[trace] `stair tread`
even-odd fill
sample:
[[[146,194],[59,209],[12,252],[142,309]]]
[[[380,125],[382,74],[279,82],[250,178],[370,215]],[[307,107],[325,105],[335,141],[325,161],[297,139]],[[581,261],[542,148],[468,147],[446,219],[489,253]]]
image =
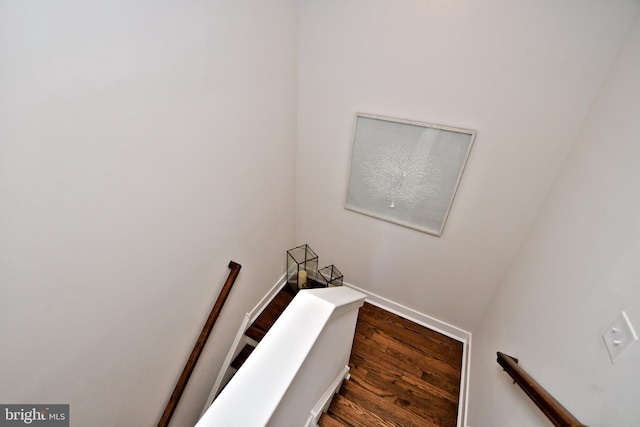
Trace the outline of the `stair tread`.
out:
[[[384,419],[358,404],[347,398],[339,394],[334,397],[328,413],[330,415],[343,424],[355,427],[369,427],[374,426],[393,427],[397,427],[400,425],[391,421]]]
[[[384,347],[373,341],[357,333],[355,337],[350,363],[355,366],[360,367],[373,374],[382,373],[393,376],[395,380],[407,378],[414,378],[426,386],[430,386],[435,393],[450,400],[456,406],[458,402],[460,375],[460,369],[456,372],[447,365],[443,365],[438,359],[417,358],[408,351],[403,352],[390,348]]]
[[[285,309],[291,302],[295,296],[289,288],[285,286],[268,305],[264,310],[247,330],[245,335],[259,342],[266,334],[280,316]]]
[[[423,425],[446,427],[455,427],[457,420],[457,405],[439,396],[425,392],[413,384],[392,376],[373,374],[369,372],[364,379],[352,374],[351,382],[352,390],[344,392],[347,397],[351,392],[361,398],[361,387],[376,397],[379,405],[384,405],[388,408],[399,408],[412,414],[411,418],[415,419],[414,415],[421,418]]]
[[[390,425],[400,425],[406,427],[438,427],[438,425],[418,415],[407,410],[401,406],[402,400],[389,404],[388,399],[394,397],[384,390],[382,395],[378,394],[366,389],[359,384],[353,381],[345,381],[340,391],[340,396],[348,399],[373,414],[384,414],[385,420]]]
[[[323,413],[319,420],[318,421],[318,427],[343,427],[345,424],[328,413]]]
[[[240,368],[244,363],[255,348],[255,347],[249,344],[246,344],[240,352],[232,362],[230,366],[236,369],[240,369]]]

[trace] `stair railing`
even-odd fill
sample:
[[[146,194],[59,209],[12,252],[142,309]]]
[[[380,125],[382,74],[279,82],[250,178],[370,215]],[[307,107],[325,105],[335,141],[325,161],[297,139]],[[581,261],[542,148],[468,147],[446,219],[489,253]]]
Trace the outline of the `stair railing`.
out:
[[[190,356],[187,361],[181,375],[165,408],[157,427],[167,427],[183,393],[189,379],[201,354],[216,321],[241,269],[241,265],[231,260],[228,267],[231,270],[223,286],[208,318],[195,344]]]
[[[215,399],[198,422],[195,427],[298,426],[316,426],[317,418],[328,405],[349,371],[348,363],[358,316],[358,310],[363,304],[366,295],[346,287],[335,287],[301,291],[295,297],[238,371]]]
[[[560,427],[586,427],[562,405],[545,389],[536,381],[523,369],[518,364],[518,359],[497,351],[497,361],[504,369],[523,390],[555,426]]]

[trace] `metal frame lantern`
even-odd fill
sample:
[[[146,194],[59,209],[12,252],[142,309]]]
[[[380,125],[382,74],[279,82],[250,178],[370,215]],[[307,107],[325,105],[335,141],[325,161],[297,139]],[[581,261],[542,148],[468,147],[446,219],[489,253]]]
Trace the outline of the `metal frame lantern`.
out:
[[[343,282],[343,275],[334,265],[330,265],[318,270],[318,280],[323,286],[327,287],[331,287],[342,286]]]
[[[306,244],[299,246],[291,249],[287,251],[287,282],[293,292],[297,292],[301,289],[317,287],[318,257],[312,249]]]

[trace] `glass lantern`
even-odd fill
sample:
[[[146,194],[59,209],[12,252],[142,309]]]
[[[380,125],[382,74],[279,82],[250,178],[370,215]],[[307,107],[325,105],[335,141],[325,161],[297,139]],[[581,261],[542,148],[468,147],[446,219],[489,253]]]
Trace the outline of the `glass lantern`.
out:
[[[343,282],[343,275],[334,265],[330,265],[318,270],[318,281],[325,287],[331,287],[342,286]]]
[[[287,251],[287,282],[293,292],[296,293],[301,289],[305,289],[317,287],[318,256],[315,253],[307,244],[305,244]]]

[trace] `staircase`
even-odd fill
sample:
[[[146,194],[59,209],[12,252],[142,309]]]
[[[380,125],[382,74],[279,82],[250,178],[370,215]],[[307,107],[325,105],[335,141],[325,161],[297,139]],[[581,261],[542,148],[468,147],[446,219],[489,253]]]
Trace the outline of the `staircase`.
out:
[[[241,427],[271,425],[276,426],[291,425],[313,427],[348,373],[348,365],[359,312],[367,295],[347,287],[336,287],[332,289],[310,289],[299,292],[282,313],[272,309],[285,298],[280,307],[284,308],[291,296],[286,289],[271,305],[271,309],[264,310],[282,288],[273,288],[251,313],[247,313],[231,346],[224,365],[215,382],[197,427]],[[263,338],[236,372],[230,365],[250,338],[246,335],[253,323],[250,333],[258,329]],[[222,384],[227,384],[222,391],[217,393]],[[233,373],[233,378],[229,381],[224,380]]]
[[[359,313],[352,351],[349,363],[351,378],[345,381],[326,412],[321,416],[318,425],[322,427],[353,426],[358,427],[385,426],[428,427],[456,427],[462,363],[462,343],[365,302]],[[294,293],[285,285],[245,333],[251,343],[246,345],[230,365],[238,370],[247,358],[293,299]]]
[[[239,369],[253,351],[255,347],[262,339],[291,302],[295,296],[293,292],[288,286],[284,286],[276,295],[263,311],[245,332],[245,336],[249,338],[250,343],[245,345],[240,352],[232,362],[230,366],[237,370]]]

